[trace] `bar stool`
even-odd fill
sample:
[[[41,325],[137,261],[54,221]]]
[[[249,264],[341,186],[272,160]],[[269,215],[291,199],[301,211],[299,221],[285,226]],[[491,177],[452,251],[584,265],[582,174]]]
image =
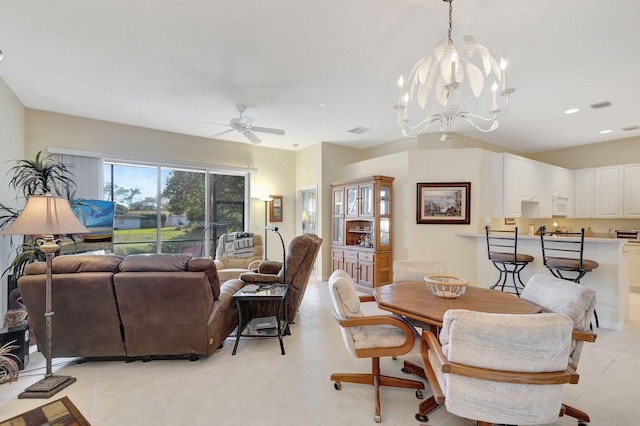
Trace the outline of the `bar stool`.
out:
[[[599,263],[595,261],[583,258],[585,229],[583,227],[580,232],[570,232],[547,231],[543,225],[540,229],[541,246],[544,264],[555,277],[565,280],[579,283],[586,273],[591,271],[599,267]],[[594,310],[594,316],[597,328],[599,324],[597,313]]]
[[[513,288],[515,294],[519,297],[521,289],[524,289],[524,284],[520,277],[520,273],[528,264],[534,260],[534,257],[527,254],[521,254],[517,252],[518,228],[512,231],[508,230],[495,230],[485,227],[488,257],[500,273],[499,277],[495,284],[489,288],[494,289],[499,286],[502,292],[506,288]],[[512,285],[507,285],[507,277],[511,275]]]

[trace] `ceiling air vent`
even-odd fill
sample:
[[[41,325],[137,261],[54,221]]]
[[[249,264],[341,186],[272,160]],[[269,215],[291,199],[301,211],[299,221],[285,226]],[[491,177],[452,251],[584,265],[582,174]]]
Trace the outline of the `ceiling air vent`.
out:
[[[361,127],[362,126],[358,126],[350,130],[348,130],[348,132],[356,134],[362,134],[370,130],[369,128]]]
[[[621,129],[624,131],[631,131],[640,129],[640,126],[636,125],[632,125],[634,126],[630,126],[624,127]]]
[[[605,102],[601,102],[590,105],[592,109],[598,109],[602,108],[609,107],[612,105],[611,102],[607,101],[603,101]]]

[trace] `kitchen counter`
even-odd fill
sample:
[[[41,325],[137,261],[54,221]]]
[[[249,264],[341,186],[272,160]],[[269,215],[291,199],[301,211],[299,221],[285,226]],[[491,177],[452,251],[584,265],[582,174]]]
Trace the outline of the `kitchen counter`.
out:
[[[599,267],[591,272],[587,273],[580,282],[596,291],[597,309],[600,327],[617,330],[622,330],[625,322],[629,320],[629,272],[633,253],[640,250],[631,250],[635,247],[640,248],[640,244],[624,239],[594,237],[585,239],[584,258],[599,262]],[[485,233],[456,233],[457,237],[476,239],[476,278],[478,282],[472,284],[487,288],[494,284],[498,278],[498,272],[488,257]],[[525,284],[532,275],[539,273],[551,274],[543,263],[539,236],[518,235],[518,253],[528,254],[534,257],[534,261],[527,265],[521,273],[521,278]]]

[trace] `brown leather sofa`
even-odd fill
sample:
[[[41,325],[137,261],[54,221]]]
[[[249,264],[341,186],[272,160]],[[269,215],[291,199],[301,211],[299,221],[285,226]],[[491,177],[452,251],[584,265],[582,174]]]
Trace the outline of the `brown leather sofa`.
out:
[[[56,257],[53,261],[52,301],[53,305],[53,357],[126,357],[130,358],[158,356],[189,355],[210,355],[221,345],[237,325],[237,315],[232,296],[243,284],[232,282],[220,284],[213,260],[180,255],[154,254],[150,255],[132,255],[125,258],[113,255],[81,255]],[[18,283],[39,348],[45,348],[44,294],[45,280],[45,264],[37,262],[28,266]]]

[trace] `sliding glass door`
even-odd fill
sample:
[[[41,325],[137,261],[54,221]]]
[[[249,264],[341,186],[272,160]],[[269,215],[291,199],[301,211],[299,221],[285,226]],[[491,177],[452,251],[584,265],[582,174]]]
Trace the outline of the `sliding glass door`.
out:
[[[104,199],[115,202],[115,229],[113,243],[113,253],[124,255],[139,253],[186,253],[196,256],[215,255],[215,246],[221,233],[244,230],[246,225],[247,175],[228,175],[213,170],[178,168],[159,165],[143,165],[104,161]]]

